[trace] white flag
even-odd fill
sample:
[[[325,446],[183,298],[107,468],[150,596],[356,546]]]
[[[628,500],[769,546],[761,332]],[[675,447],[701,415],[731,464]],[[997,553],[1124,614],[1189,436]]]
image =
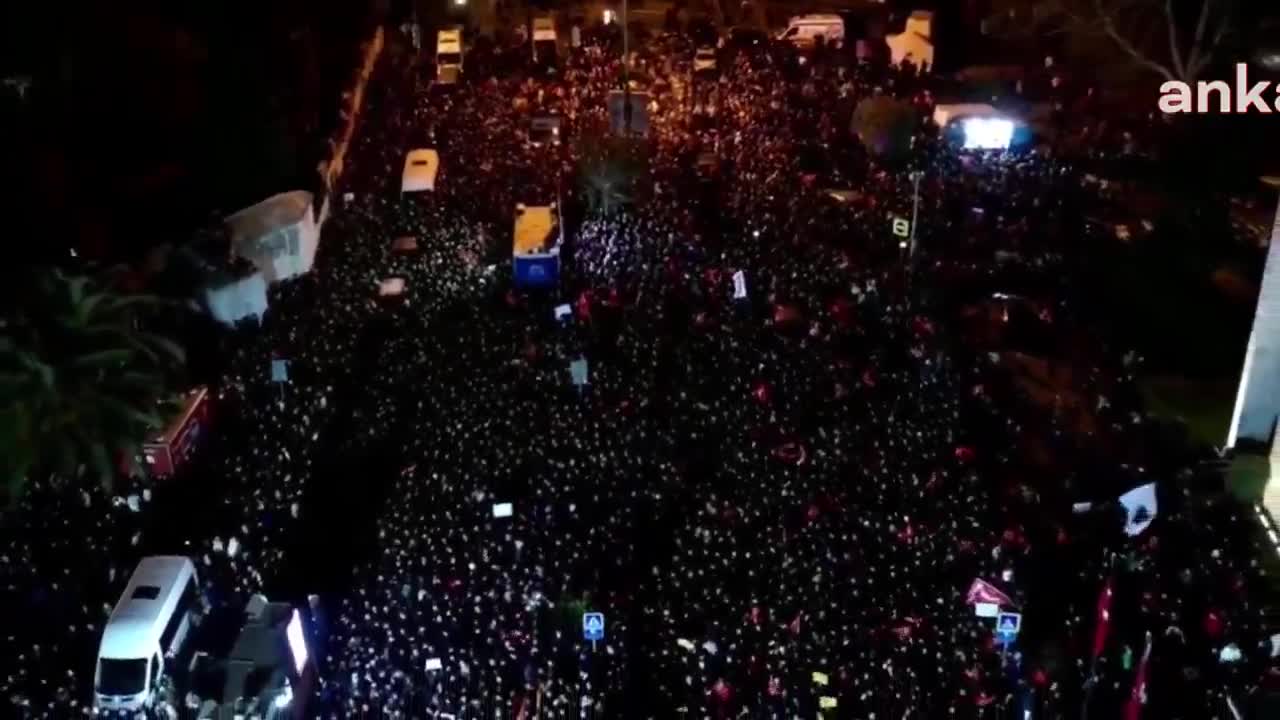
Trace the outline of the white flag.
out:
[[[1080,514],[1087,513],[1092,509],[1092,502],[1079,502],[1072,505],[1072,510],[1073,514]]]
[[[492,514],[494,518],[502,518],[511,517],[513,513],[513,503],[495,503],[492,507]]]
[[[734,298],[739,300],[747,298],[747,289],[745,275],[744,271],[738,270],[733,274],[734,294]]]
[[[990,618],[998,617],[1000,605],[993,603],[979,602],[975,604],[975,614],[977,617]]]
[[[1128,536],[1136,536],[1142,533],[1156,517],[1157,511],[1157,501],[1154,482],[1133,489],[1120,496],[1119,501],[1125,508],[1127,516],[1125,531]]]

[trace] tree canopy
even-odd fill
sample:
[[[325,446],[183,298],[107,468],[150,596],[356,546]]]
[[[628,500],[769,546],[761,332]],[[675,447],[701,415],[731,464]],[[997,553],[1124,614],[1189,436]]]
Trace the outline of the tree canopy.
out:
[[[1111,52],[1114,60],[1165,80],[1193,83],[1204,76],[1229,47],[1240,26],[1239,9],[1233,0],[1005,0],[993,20],[1007,30],[1066,35],[1078,45]]]
[[[112,480],[120,458],[131,459],[146,434],[161,428],[167,417],[163,401],[171,395],[185,359],[183,350],[172,341],[143,329],[145,317],[164,302],[148,295],[125,295],[104,288],[92,279],[51,269],[33,273],[15,311],[0,329],[0,453],[8,497],[13,498],[30,472],[55,472],[69,477],[82,465],[92,469],[103,483]]]
[[[856,107],[852,121],[852,130],[870,153],[882,161],[892,162],[905,156],[910,150],[912,136],[916,128],[918,118],[916,110],[910,105],[887,96],[865,98]]]

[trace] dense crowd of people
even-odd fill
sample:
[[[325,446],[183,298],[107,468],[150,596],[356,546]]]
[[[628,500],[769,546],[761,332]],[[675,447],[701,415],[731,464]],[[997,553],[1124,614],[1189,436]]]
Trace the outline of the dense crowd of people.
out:
[[[835,47],[805,55],[766,45],[722,50],[718,72],[694,75],[670,37],[638,49],[634,71],[647,95],[646,168],[630,181],[635,203],[605,210],[579,203],[583,149],[609,131],[608,91],[617,86],[621,59],[608,34],[588,34],[557,71],[477,77],[446,91],[381,68],[367,102],[313,272],[275,290],[263,324],[236,331],[219,396],[219,429],[181,486],[65,490],[36,481],[6,528],[0,571],[9,626],[0,697],[22,717],[65,717],[88,712],[95,641],[134,560],[151,550],[192,555],[212,605],[241,606],[250,593],[322,593],[331,617],[316,660],[320,683],[307,711],[321,718],[748,718],[841,717],[977,718],[1119,716],[1143,677],[1149,718],[1223,718],[1225,697],[1245,698],[1280,676],[1280,630],[1262,602],[1269,584],[1248,509],[1197,489],[1198,457],[1153,435],[1134,388],[1134,356],[1098,343],[1070,275],[1083,227],[1080,171],[1050,151],[964,154],[922,128],[905,167],[878,164],[847,130],[859,100],[888,94],[929,110],[938,81],[931,73],[857,62]],[[567,219],[561,283],[555,291],[523,290],[512,281],[509,238],[515,205],[556,203]],[[979,579],[1025,616],[1018,638],[1002,646],[968,594]],[[442,164],[435,192],[403,197],[398,186],[405,151],[436,147]],[[1151,527],[1130,538],[1115,497],[1155,479],[1159,508]],[[922,173],[917,255],[888,230],[891,215],[911,216],[914,171]],[[529,143],[530,119],[548,113],[562,118],[561,144]],[[202,491],[215,498],[196,520],[171,515]],[[583,639],[585,612],[604,613],[604,639]],[[272,382],[271,360],[288,359],[289,380]],[[404,280],[400,295],[379,295],[383,279]],[[568,371],[585,360],[585,384]]]

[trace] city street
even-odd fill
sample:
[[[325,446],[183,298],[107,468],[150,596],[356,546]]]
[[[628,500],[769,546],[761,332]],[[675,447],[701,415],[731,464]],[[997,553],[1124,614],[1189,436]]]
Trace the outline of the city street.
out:
[[[554,63],[508,39],[528,8],[470,5],[470,33],[436,40],[448,17],[423,18],[420,52],[394,27],[360,97],[311,266],[269,286],[262,315],[220,332],[224,369],[210,386],[217,411],[188,467],[165,479],[137,477],[60,492],[56,478],[34,478],[6,525],[0,568],[11,651],[0,664],[0,714],[21,719],[86,717],[106,693],[94,673],[104,631],[131,568],[149,554],[179,555],[195,564],[202,603],[236,615],[256,593],[307,611],[309,624],[288,639],[308,657],[271,675],[290,689],[244,714],[346,720],[838,720],[1206,719],[1226,717],[1237,701],[1260,700],[1280,676],[1280,623],[1251,507],[1222,491],[1212,449],[1152,415],[1138,386],[1143,357],[1116,324],[1098,264],[1129,249],[1092,218],[1116,204],[1088,177],[1127,144],[1156,148],[1162,127],[1060,114],[1061,133],[1097,133],[1086,154],[1068,153],[1001,113],[939,102],[952,79],[814,41],[803,48],[759,34],[717,42],[661,32],[668,5],[648,1],[629,10],[647,30],[625,71],[617,28],[599,25],[606,6],[590,3],[561,15]],[[716,26],[778,27],[771,13],[702,5],[689,11]],[[196,696],[156,693],[135,716],[195,718]],[[160,683],[150,665],[175,635],[162,620],[148,630],[138,683]],[[1026,102],[1073,108],[1088,91],[1045,81]],[[263,265],[305,254],[296,227],[263,235],[283,242]],[[618,110],[623,76],[641,101],[628,117]],[[568,42],[567,20],[584,17],[579,48]]]

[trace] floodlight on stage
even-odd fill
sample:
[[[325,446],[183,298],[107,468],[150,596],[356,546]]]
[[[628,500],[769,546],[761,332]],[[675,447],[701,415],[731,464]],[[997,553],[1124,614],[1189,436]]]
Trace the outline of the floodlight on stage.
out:
[[[1002,150],[1007,149],[1011,144],[1014,132],[1014,122],[1008,119],[996,118],[966,118],[962,123],[965,149],[983,149]]]

